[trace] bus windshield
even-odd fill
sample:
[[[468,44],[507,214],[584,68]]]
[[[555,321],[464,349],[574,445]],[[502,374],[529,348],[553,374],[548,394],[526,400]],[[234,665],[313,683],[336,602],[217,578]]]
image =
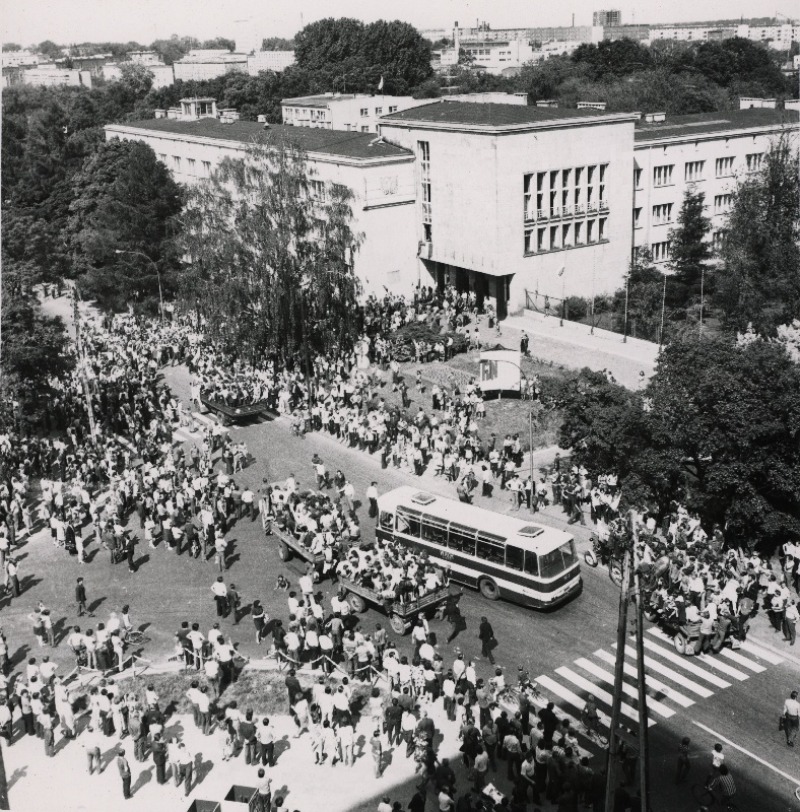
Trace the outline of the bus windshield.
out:
[[[548,553],[539,556],[539,561],[540,577],[545,578],[552,578],[559,575],[569,568],[576,564],[578,560],[575,552],[573,540],[569,540],[556,549]]]

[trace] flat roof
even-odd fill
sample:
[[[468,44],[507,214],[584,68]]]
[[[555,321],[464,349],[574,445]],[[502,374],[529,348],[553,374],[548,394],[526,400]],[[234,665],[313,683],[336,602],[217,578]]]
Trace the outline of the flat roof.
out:
[[[695,135],[730,132],[749,128],[774,127],[784,124],[796,125],[800,119],[799,111],[765,108],[746,109],[722,112],[714,112],[676,116],[667,116],[664,121],[650,123],[643,121],[636,122],[634,134],[635,144],[645,143],[674,138],[690,138]]]
[[[240,121],[224,124],[215,118],[204,118],[194,121],[183,121],[165,118],[144,120],[109,126],[112,131],[116,129],[169,133],[191,137],[231,141],[237,141],[243,144],[266,142],[270,135],[290,141],[306,152],[360,159],[402,157],[412,157],[413,153],[403,148],[380,140],[376,134],[270,124],[268,130],[259,122]]]
[[[281,100],[282,105],[291,105],[313,107],[325,107],[331,102],[346,100],[352,100],[358,98],[357,94],[342,94],[326,96],[325,94],[312,95],[303,97],[286,98]],[[368,99],[368,96],[363,97]]]
[[[443,100],[383,116],[382,122],[399,122],[450,125],[465,125],[489,129],[514,128],[564,121],[573,122],[577,119],[597,119],[622,120],[633,117],[628,113],[611,113],[590,109],[551,108],[495,103],[478,104],[470,102]]]

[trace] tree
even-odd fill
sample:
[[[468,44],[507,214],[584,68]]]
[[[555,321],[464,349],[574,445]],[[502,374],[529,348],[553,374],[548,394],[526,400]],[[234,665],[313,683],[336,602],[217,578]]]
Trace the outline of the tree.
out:
[[[292,39],[288,39],[277,37],[270,37],[262,39],[262,43],[261,50],[266,51],[291,51],[295,49],[295,41]]]
[[[624,38],[619,40],[604,40],[597,44],[589,43],[581,44],[573,53],[571,58],[574,63],[585,63],[588,67],[590,77],[594,79],[603,79],[611,76],[615,77],[629,75],[643,69],[650,67],[652,61],[649,48],[631,39]]]
[[[751,322],[759,332],[771,335],[777,325],[791,322],[800,312],[800,178],[800,164],[796,150],[785,136],[765,153],[762,171],[739,184],[733,192],[732,208],[726,224],[726,238],[722,251],[724,271],[719,274],[714,302],[722,312],[724,323],[728,328],[742,330]]]
[[[125,84],[135,98],[143,98],[150,90],[153,84],[154,74],[144,65],[133,63],[124,63],[120,65],[121,78],[120,81]]]
[[[217,37],[215,38],[203,41],[199,47],[203,49],[220,50],[227,50],[231,52],[235,50],[236,45],[234,40],[222,37]]]
[[[660,334],[661,328],[664,288],[664,275],[655,268],[650,251],[645,248],[637,251],[631,261],[627,283],[627,334],[650,341],[659,342],[662,338]],[[613,306],[613,329],[621,333],[625,332],[625,310],[626,288],[622,287],[615,292]]]
[[[709,263],[712,253],[708,237],[712,223],[705,213],[705,194],[690,188],[686,190],[677,221],[677,228],[670,230],[671,252],[670,266],[674,272],[668,292],[671,307],[684,309],[698,300],[708,291],[709,277]]]
[[[22,48],[21,45],[12,42],[2,43],[2,50],[9,53],[12,52],[17,52],[23,49]]]
[[[182,208],[182,192],[150,147],[138,141],[127,142],[115,139],[102,145],[86,162],[73,181],[73,197],[66,234],[75,264],[85,272],[80,284],[106,307],[121,308],[133,297],[157,297],[160,277],[153,266],[159,269],[163,286],[169,288],[177,260],[174,244],[176,220]]]
[[[38,45],[36,49],[37,52],[53,60],[61,58],[63,55],[63,48],[50,40],[45,40]]]
[[[155,40],[149,47],[160,55],[164,63],[169,65],[179,60],[194,48],[198,48],[200,44],[198,39],[190,37],[180,37],[173,35],[168,39],[163,39]]]
[[[299,360],[308,369],[312,353],[351,348],[357,334],[357,305],[358,281],[352,270],[352,257],[362,239],[352,231],[352,191],[338,184],[327,185],[310,177],[305,155],[291,140],[266,132],[260,144],[254,144],[244,158],[223,160],[211,178],[191,189],[183,219],[182,244],[192,263],[183,278],[182,291],[186,305],[204,316],[209,333],[230,353],[260,359],[264,353],[277,356],[284,362]]]

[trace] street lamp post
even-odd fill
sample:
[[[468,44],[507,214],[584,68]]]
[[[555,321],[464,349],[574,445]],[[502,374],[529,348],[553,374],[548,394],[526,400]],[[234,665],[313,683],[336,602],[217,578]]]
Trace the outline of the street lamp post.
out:
[[[625,278],[625,296],[624,311],[623,334],[623,343],[627,343],[627,326],[628,318],[629,296],[629,291],[630,273],[628,273]]]
[[[661,348],[663,341],[663,336],[665,320],[665,305],[666,291],[667,275],[664,271],[664,281],[662,299],[661,319],[661,323],[659,335],[659,348]]]
[[[160,272],[157,263],[143,252],[118,249],[115,249],[115,254],[120,255],[126,255],[139,256],[144,258],[151,264],[155,271],[158,283],[159,294],[160,314],[162,322],[164,321],[164,306],[162,284]]]
[[[701,279],[700,302],[700,308],[699,331],[702,335],[703,328],[704,308],[704,281],[705,267],[703,264],[701,267]]]
[[[559,326],[563,327],[565,315],[566,302],[565,301],[565,281],[564,277],[565,269],[565,265],[560,268],[558,275],[562,278],[561,317]]]

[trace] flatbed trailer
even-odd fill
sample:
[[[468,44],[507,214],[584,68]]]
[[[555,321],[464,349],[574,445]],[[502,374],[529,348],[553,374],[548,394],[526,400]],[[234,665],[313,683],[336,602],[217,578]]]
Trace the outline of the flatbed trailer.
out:
[[[313,553],[303,544],[301,540],[285,529],[279,528],[273,519],[269,534],[277,540],[279,557],[283,562],[287,562],[296,557],[308,562],[312,562],[321,576],[324,562],[324,553]],[[348,549],[355,547],[367,547],[368,543],[364,539],[346,540],[346,545]]]
[[[339,584],[345,591],[347,600],[354,612],[363,613],[369,604],[377,606],[388,616],[392,630],[400,635],[406,634],[412,626],[416,617],[423,613],[438,607],[450,598],[450,589],[448,584],[430,593],[412,601],[398,601],[384,598],[377,591],[356,583],[349,579],[339,577]]]

